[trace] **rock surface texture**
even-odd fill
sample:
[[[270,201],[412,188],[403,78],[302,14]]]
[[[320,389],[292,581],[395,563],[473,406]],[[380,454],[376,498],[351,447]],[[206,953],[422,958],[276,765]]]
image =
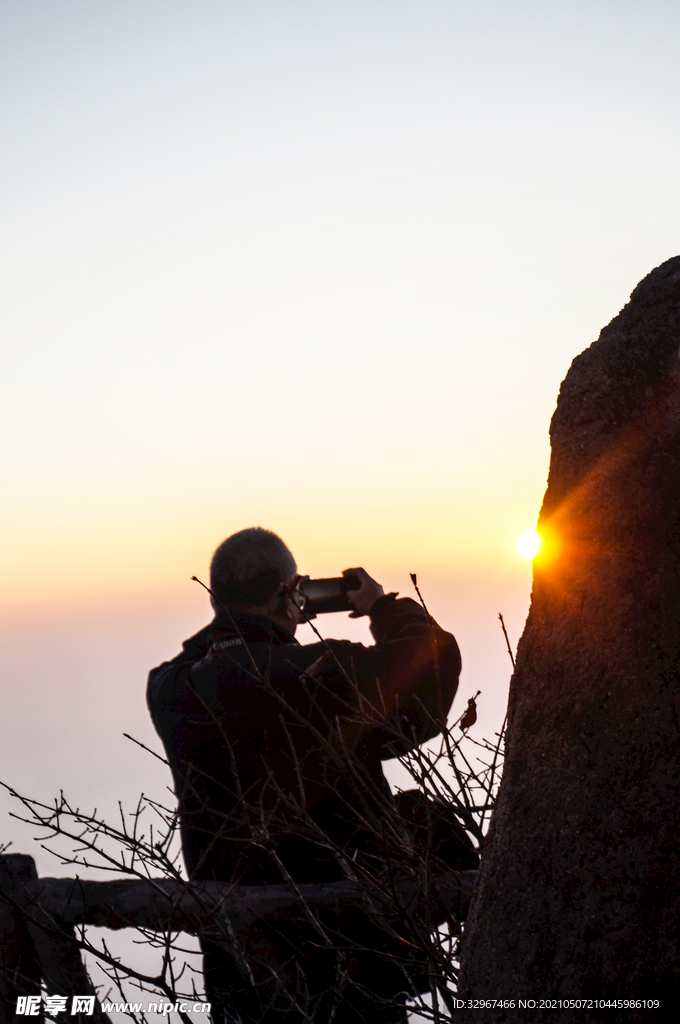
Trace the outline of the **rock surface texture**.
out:
[[[461,999],[515,999],[515,1009],[462,1010],[460,1021],[647,1021],[656,1013],[640,1008],[538,1009],[540,1000],[659,999],[667,1014],[680,1004],[680,256],[657,267],[634,289],[629,302],[588,349],[574,360],[560,391],[551,426],[552,458],[539,527],[546,537],[545,553],[535,560],[532,601],[511,684],[505,772],[465,936],[460,986]],[[536,1000],[536,1007],[518,1008],[518,999]]]

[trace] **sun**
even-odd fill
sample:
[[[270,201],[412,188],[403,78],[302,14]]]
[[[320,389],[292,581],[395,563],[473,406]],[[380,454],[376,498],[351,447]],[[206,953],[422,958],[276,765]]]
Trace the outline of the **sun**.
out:
[[[517,549],[523,556],[530,560],[534,559],[541,550],[543,546],[543,538],[534,530],[529,530],[522,533],[517,541]]]

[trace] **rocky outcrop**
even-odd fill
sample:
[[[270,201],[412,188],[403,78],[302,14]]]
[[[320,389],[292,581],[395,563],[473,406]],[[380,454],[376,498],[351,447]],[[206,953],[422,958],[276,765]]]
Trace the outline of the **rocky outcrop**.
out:
[[[680,313],[680,256],[657,267],[634,289],[629,302],[587,350],[575,359],[561,388],[551,428],[552,453],[548,485],[539,521],[546,549],[535,561],[532,601],[510,689],[505,773],[466,930],[460,984],[462,998],[516,999],[515,1009],[462,1012],[461,1020],[526,1022],[545,1019],[538,1009],[518,1008],[517,999],[659,999],[669,1010],[680,999]],[[563,1010],[554,1009],[550,1020],[601,1021],[603,1009]],[[606,1020],[649,1020],[649,1010],[606,1010]]]

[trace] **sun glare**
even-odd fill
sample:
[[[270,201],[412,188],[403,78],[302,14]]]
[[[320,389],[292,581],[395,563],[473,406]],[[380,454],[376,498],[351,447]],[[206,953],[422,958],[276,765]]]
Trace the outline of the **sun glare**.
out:
[[[517,547],[520,553],[528,559],[532,560],[540,551],[543,545],[543,541],[540,535],[534,530],[528,530],[521,534],[517,541]]]

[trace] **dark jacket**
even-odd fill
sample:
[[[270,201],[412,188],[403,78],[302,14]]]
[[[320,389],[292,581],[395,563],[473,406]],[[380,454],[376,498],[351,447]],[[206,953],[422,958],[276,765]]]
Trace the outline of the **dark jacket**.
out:
[[[227,879],[249,884],[281,882],[280,860],[296,881],[326,881],[345,877],[329,846],[335,843],[350,855],[371,850],[375,830],[366,827],[370,803],[389,791],[380,762],[423,742],[440,731],[435,719],[448,712],[456,692],[461,664],[455,637],[432,624],[418,603],[388,595],[377,600],[370,614],[375,647],[330,639],[326,662],[313,678],[303,674],[327,650],[322,643],[299,645],[290,634],[259,615],[220,613],[209,626],[184,643],[182,653],[150,672],[147,697],[154,725],[165,746],[178,799],[184,856],[190,877]],[[436,669],[433,654],[433,636],[437,647]]]

